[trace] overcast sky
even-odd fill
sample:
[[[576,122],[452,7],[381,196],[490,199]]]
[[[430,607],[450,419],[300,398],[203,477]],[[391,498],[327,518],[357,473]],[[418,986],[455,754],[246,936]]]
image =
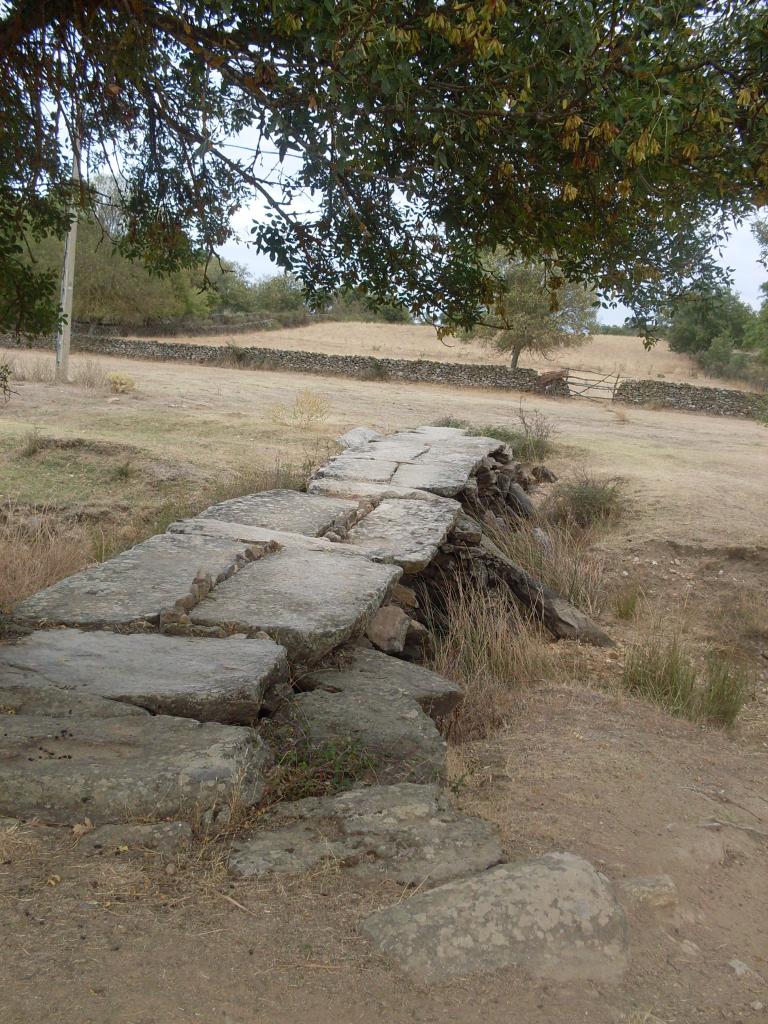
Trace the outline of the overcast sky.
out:
[[[735,229],[723,251],[720,262],[731,271],[734,286],[743,299],[755,308],[759,307],[763,297],[759,286],[768,279],[768,271],[758,262],[759,250],[749,225],[745,224]],[[221,255],[243,265],[255,277],[276,273],[277,269],[266,256],[258,253],[243,242],[232,242],[221,249]],[[622,306],[614,310],[600,310],[599,320],[604,323],[621,323],[628,312]],[[246,238],[254,214],[244,209],[236,218],[235,225],[242,237]]]

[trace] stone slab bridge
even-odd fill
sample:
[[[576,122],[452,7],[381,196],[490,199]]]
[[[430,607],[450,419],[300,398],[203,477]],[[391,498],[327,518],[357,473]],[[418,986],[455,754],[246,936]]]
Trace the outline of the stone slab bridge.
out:
[[[445,793],[445,724],[463,697],[459,686],[424,667],[433,641],[419,605],[419,591],[445,587],[452,573],[469,574],[484,586],[508,586],[555,636],[611,643],[593,622],[504,557],[484,531],[499,518],[531,516],[530,476],[500,441],[448,428],[423,427],[383,437],[360,428],[347,436],[348,447],[315,473],[306,492],[270,491],[222,502],[109,560],[76,573],[20,603],[12,615],[22,637],[0,647],[0,815],[68,827],[87,818],[96,828],[85,838],[91,847],[125,841],[126,829],[143,844],[195,841],[189,821],[221,834],[234,877],[303,871],[330,861],[357,875],[390,878],[420,891],[409,900],[364,921],[363,931],[408,972],[426,978],[517,963],[547,975],[610,978],[620,974],[625,962],[625,921],[606,880],[579,858],[563,854],[510,866],[490,824],[456,813]],[[375,783],[332,796],[279,804],[260,817],[260,829],[245,835],[226,829],[232,807],[263,802],[274,757],[289,751],[305,759],[342,748],[355,751]]]

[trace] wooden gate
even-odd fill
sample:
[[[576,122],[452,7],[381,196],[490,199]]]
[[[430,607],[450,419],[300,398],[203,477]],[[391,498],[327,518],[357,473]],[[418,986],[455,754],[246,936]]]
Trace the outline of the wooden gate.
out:
[[[571,397],[583,397],[595,400],[613,401],[616,390],[621,380],[620,373],[605,374],[604,372],[581,369],[576,370],[568,369],[564,371],[564,379]]]

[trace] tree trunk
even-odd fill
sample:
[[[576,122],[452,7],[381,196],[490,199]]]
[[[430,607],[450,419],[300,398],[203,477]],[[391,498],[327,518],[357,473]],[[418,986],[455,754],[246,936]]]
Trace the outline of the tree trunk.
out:
[[[522,351],[522,347],[515,346],[512,350],[511,368],[515,371],[518,367],[519,359]]]

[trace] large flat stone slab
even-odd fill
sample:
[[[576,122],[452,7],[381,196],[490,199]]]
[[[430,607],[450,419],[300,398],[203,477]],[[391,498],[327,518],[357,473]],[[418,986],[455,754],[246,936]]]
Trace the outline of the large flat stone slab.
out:
[[[0,679],[6,684],[38,690],[52,686],[132,704],[160,714],[227,723],[250,723],[257,718],[266,693],[287,680],[288,668],[285,650],[270,640],[233,637],[226,639],[176,638],[155,634],[122,635],[105,631],[84,631],[69,629],[38,631],[14,644],[0,647]]]
[[[332,692],[374,693],[386,696],[394,691],[403,694],[420,705],[423,711],[434,719],[445,719],[463,698],[463,692],[457,684],[419,665],[394,658],[380,652],[363,648],[355,648],[347,652],[341,667],[316,669],[302,676],[298,683],[302,689],[322,689]]]
[[[477,464],[475,456],[445,456],[441,461],[435,460],[400,465],[390,481],[394,486],[416,487],[447,497],[454,497],[465,487]]]
[[[431,492],[412,487],[396,486],[385,483],[374,483],[367,481],[347,479],[316,478],[311,481],[308,488],[309,492],[313,494],[354,498],[361,499],[405,499],[436,503],[445,499]]]
[[[138,708],[101,698],[56,689],[36,690],[0,685],[0,814],[37,818],[51,823],[74,823],[88,817],[96,824],[129,821],[138,818],[158,819],[190,816],[195,811],[224,803],[235,794],[246,804],[256,803],[264,791],[263,773],[271,759],[265,746],[252,729],[152,714]]]
[[[461,508],[458,502],[446,499],[439,503],[428,504],[417,500],[384,500],[349,531],[346,543],[376,561],[393,562],[401,566],[406,573],[418,573],[431,562],[456,520]]]
[[[488,869],[503,859],[502,849],[491,825],[481,819],[459,815],[436,785],[401,784],[354,790],[333,797],[313,798],[282,805],[262,820],[264,829],[233,845],[229,865],[234,874],[250,876],[272,873],[300,873],[331,862],[360,877],[385,877],[403,885],[427,888]]]
[[[398,466],[397,461],[387,460],[379,460],[368,457],[358,449],[354,449],[331,460],[324,466],[317,470],[315,478],[327,478],[345,480],[357,480],[375,483],[387,483],[394,474]]]
[[[221,584],[190,612],[191,621],[196,625],[221,626],[248,633],[263,631],[287,649],[290,660],[312,665],[334,648],[362,629],[402,573],[399,567],[374,563],[365,558],[332,552],[323,552],[286,547],[246,566],[241,572]]]
[[[350,749],[366,761],[379,780],[388,782],[405,781],[423,783],[439,781],[445,777],[447,745],[434,723],[410,697],[393,690],[386,692],[344,690],[336,693],[318,689],[296,695],[292,701],[281,706],[276,720],[290,725],[295,747],[308,757],[329,749]]]
[[[248,545],[275,545],[295,550],[326,552],[362,558],[367,557],[365,553],[350,546],[331,541],[324,538],[290,533],[274,529],[212,519],[194,518],[171,523],[168,528],[169,533],[227,538]]]
[[[618,981],[627,961],[626,920],[605,879],[586,861],[572,854],[554,853],[524,863],[500,866],[466,881],[451,882],[371,915],[361,928],[379,950],[392,958],[404,972],[423,981],[435,982],[508,967],[524,968],[534,975],[560,981],[579,980]]]
[[[200,514],[200,518],[278,530],[313,537],[319,537],[334,525],[336,521],[344,522],[357,509],[357,503],[350,500],[306,494],[292,490],[273,490],[240,497],[211,506]]]
[[[144,622],[156,624],[162,612],[187,599],[193,604],[196,578],[209,578],[211,585],[229,576],[255,555],[246,544],[224,538],[204,536],[177,536],[165,534],[154,536],[111,559],[78,572],[35,594],[18,604],[14,610],[14,617],[21,622],[94,627],[109,626],[128,626]]]

